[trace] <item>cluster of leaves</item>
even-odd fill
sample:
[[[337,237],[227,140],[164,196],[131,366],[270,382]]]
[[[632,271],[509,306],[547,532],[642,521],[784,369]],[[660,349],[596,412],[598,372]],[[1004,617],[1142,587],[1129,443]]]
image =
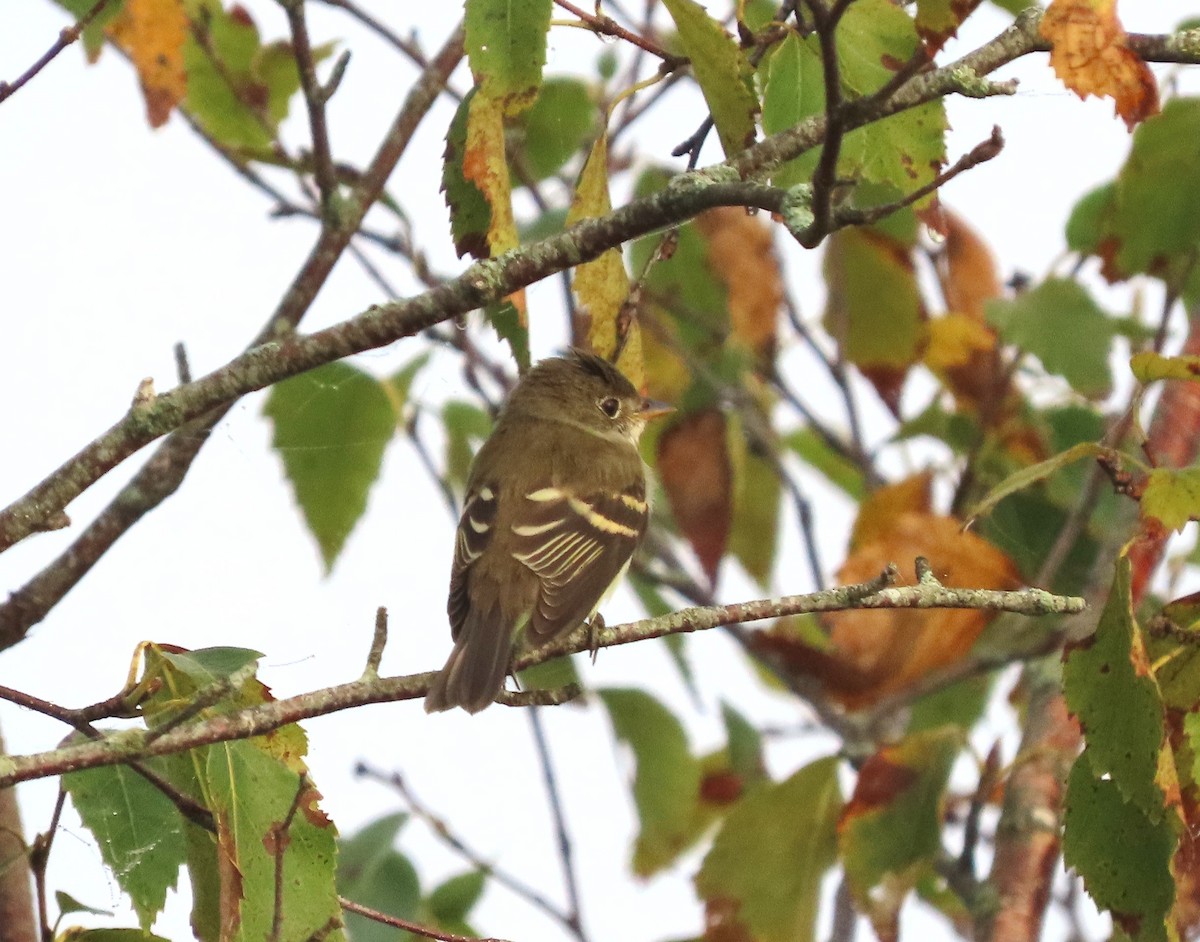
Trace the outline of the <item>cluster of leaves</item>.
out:
[[[1148,468],[1101,441],[1116,339],[1145,340],[1141,322],[1104,310],[1073,275],[1006,290],[981,235],[929,197],[871,226],[836,231],[824,246],[825,311],[820,325],[804,325],[831,376],[861,375],[897,419],[884,451],[921,438],[937,444],[951,468],[889,480],[852,430],[792,418],[797,397],[779,363],[786,290],[770,224],[737,208],[709,211],[673,233],[612,250],[573,271],[575,342],[612,357],[642,387],[679,407],[675,419],[644,442],[664,495],[654,527],[695,556],[698,591],[713,592],[728,558],[765,587],[776,572],[783,499],[797,472],[821,477],[860,506],[837,577],[846,583],[873,577],[888,563],[926,555],[946,583],[1006,589],[1034,581],[1077,502],[1087,471],[1076,458],[1112,454],[1135,471],[1122,488],[1161,529],[1200,517],[1196,469]],[[820,758],[776,780],[767,774],[759,732],[734,705],[725,704],[726,747],[697,756],[678,717],[645,691],[607,688],[598,698],[636,762],[631,794],[641,823],[631,856],[634,873],[650,877],[709,839],[695,882],[710,939],[813,939],[821,882],[835,865],[881,938],[895,938],[901,904],[913,889],[954,923],[964,911],[940,877],[950,772],[987,700],[990,678],[973,678],[916,701],[929,678],[968,659],[993,619],[983,612],[890,611],[790,620],[750,634],[749,652],[780,679],[808,679],[838,711],[914,706],[893,741],[872,744],[844,795],[836,756]],[[485,877],[474,871],[423,895],[413,867],[392,845],[404,819],[386,818],[344,844],[335,884],[334,832],[303,769],[303,733],[291,726],[269,736],[146,765],[212,820],[205,828],[129,768],[74,773],[65,784],[148,928],[183,863],[192,875],[199,938],[264,938],[275,913],[287,911],[286,938],[341,935],[337,893],[460,933]],[[1131,938],[1159,939],[1196,920],[1173,888],[1191,877],[1197,801],[1193,681],[1194,607],[1178,601],[1139,629],[1125,560],[1095,638],[1070,650],[1065,667],[1066,696],[1088,739],[1067,786],[1066,857]],[[443,178],[457,252],[491,258],[579,220],[609,213],[611,177],[629,164],[612,158],[609,126],[627,92],[607,66],[597,78],[543,76],[552,1],[473,0],[467,6],[467,51],[475,81],[448,130]],[[886,0],[856,0],[841,19],[831,51],[812,22],[779,23],[769,2],[738,4],[736,39],[695,0],[663,0],[675,32],[663,41],[670,61],[686,56],[726,155],[825,111],[829,55],[836,56],[840,100],[869,99],[910,62],[935,56],[977,3],[918,2],[913,13]],[[1119,178],[1081,201],[1066,231],[1073,251],[1099,257],[1110,280],[1148,273],[1191,301],[1200,231],[1194,154],[1200,102],[1177,98],[1158,117],[1153,77],[1128,49],[1111,4],[1056,1],[1042,22],[1060,74],[1079,94],[1108,94],[1131,127],[1144,119]],[[299,78],[287,44],[262,45],[245,11],[209,2],[182,4],[168,21],[151,0],[123,0],[92,25],[92,49],[106,35],[137,64],[153,124],[181,106],[225,149],[266,160]],[[431,360],[422,356],[383,380],[344,362],[278,384],[265,405],[295,497],[329,568],[363,513],[389,438],[412,423],[412,381]],[[870,123],[844,136],[835,169],[843,201],[860,210],[891,202],[935,179],[945,159],[945,110],[938,100]],[[148,650],[136,702],[151,728],[168,725],[215,684],[229,688],[207,711],[232,710],[267,698],[244,653]],[[1056,591],[1079,591],[1123,524],[1118,496],[1102,494],[1049,582]],[[491,418],[478,404],[455,400],[439,407],[447,438],[443,484],[458,490]],[[484,312],[521,367],[528,366],[530,317],[520,292]],[[554,178],[569,182],[570,202],[523,221],[514,213],[513,192]],[[1139,359],[1140,380],[1190,381],[1200,370],[1191,358]],[[771,182],[784,189],[812,183],[819,156],[814,150],[774,170]],[[630,187],[640,197],[670,185],[671,170],[645,165]],[[669,609],[664,588],[645,574],[636,586],[652,615]],[[961,533],[965,510],[990,493],[989,513],[975,533]],[[357,921],[349,929],[360,942],[381,930]],[[931,247],[921,223],[943,233]],[[915,409],[913,387],[931,390]]]
[[[110,0],[84,31],[82,39],[90,60],[96,61],[106,41],[117,47],[136,67],[146,106],[147,119],[153,128],[163,125],[176,107],[182,109],[221,148],[241,160],[280,162],[279,128],[301,83],[293,47],[285,40],[264,43],[248,10],[236,3],[227,9],[219,0]],[[58,0],[71,13],[82,18],[94,5],[94,0]],[[332,52],[332,44],[313,49],[314,60],[320,61]]]

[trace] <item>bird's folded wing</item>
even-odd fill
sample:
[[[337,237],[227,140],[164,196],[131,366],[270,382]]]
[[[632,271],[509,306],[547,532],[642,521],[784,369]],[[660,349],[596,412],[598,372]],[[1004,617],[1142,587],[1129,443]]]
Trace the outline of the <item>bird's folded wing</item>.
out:
[[[511,528],[514,535],[512,557],[538,575],[541,589],[527,628],[531,636],[542,640],[579,626],[588,618],[631,557],[646,528],[648,508],[641,483],[621,492],[603,491],[581,496],[559,487],[544,487],[528,493]]]

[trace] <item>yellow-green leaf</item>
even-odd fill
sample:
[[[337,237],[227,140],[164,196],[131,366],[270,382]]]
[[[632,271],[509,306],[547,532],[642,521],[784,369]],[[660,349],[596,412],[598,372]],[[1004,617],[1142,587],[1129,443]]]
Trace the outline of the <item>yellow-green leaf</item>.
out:
[[[1168,357],[1152,351],[1141,351],[1131,356],[1130,367],[1135,377],[1140,383],[1147,384],[1154,381],[1170,379],[1181,380],[1200,380],[1200,356],[1192,355],[1183,355]]]
[[[695,0],[662,0],[679,30],[679,39],[691,62],[692,70],[708,105],[726,156],[737,154],[753,143],[755,135],[755,115],[759,108],[750,81],[750,68],[743,52],[735,41],[715,19]]]
[[[591,348],[602,357],[611,358],[617,347],[619,332],[624,333],[624,339],[617,365],[636,386],[641,387],[644,381],[644,368],[640,330],[633,311],[628,312],[630,324],[618,324],[629,290],[629,280],[620,250],[614,248],[605,252],[596,259],[578,266],[575,271],[573,286],[581,310],[587,317],[587,336]],[[571,225],[583,219],[602,216],[611,210],[608,182],[608,162],[607,135],[601,135],[594,144],[579,179],[566,224]]]
[[[516,115],[528,108],[537,96],[546,57],[546,44],[552,9],[552,0],[469,0],[466,4],[466,27],[465,44],[471,69],[483,94],[499,103],[505,115]]]
[[[1157,518],[1168,530],[1181,530],[1189,520],[1200,518],[1200,468],[1193,467],[1184,469],[1158,468],[1150,470],[1141,500],[1142,515]]]

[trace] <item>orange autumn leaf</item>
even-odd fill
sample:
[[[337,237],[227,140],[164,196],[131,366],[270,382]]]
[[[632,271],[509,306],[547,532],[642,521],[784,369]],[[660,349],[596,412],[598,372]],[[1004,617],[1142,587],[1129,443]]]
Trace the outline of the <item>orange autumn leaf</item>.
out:
[[[932,476],[930,472],[924,471],[897,482],[877,489],[861,505],[850,537],[849,546],[851,552],[865,544],[885,538],[897,519],[903,514],[909,512],[928,513],[931,508],[931,494]]]
[[[850,664],[862,679],[856,689],[829,689],[829,693],[853,709],[868,705],[883,696],[903,690],[933,670],[951,665],[966,655],[986,625],[996,616],[991,611],[947,610],[919,610],[851,611],[827,615],[823,620],[830,628],[830,641],[840,660]],[[892,561],[911,571],[912,562],[918,554],[929,559],[935,574],[947,586],[1001,589],[1017,589],[1021,583],[1016,567],[1006,555],[978,535],[961,532],[961,522],[955,518],[918,512],[906,512],[879,538],[856,549],[837,574],[839,582],[846,584],[870,580]]]
[[[715,583],[718,566],[727,546],[732,522],[733,498],[733,473],[727,448],[725,416],[717,409],[708,409],[685,416],[661,434],[657,444],[657,470],[679,531],[690,543],[710,582]]]
[[[828,695],[852,710],[868,708],[882,698],[907,689],[932,671],[951,665],[966,655],[995,613],[972,610],[933,609],[929,610],[895,609],[831,613],[820,617],[828,632],[828,643],[820,647],[781,627],[755,635],[755,649],[776,657],[786,669],[818,677]],[[838,574],[838,583],[847,584],[872,580],[891,562],[911,574],[914,557],[922,555],[929,559],[935,575],[948,587],[1015,589],[1021,584],[1015,565],[1005,554],[974,533],[962,533],[959,519],[918,511],[902,511],[886,531],[855,549]],[[914,577],[901,578],[900,584],[914,584]]]
[[[187,82],[183,61],[183,48],[188,29],[188,21],[182,0],[126,0],[120,13],[108,28],[109,37],[128,54],[137,70],[146,105],[148,123],[156,129],[168,120],[171,110],[186,96]]]
[[[1159,110],[1159,97],[1155,78],[1147,65],[1127,47],[1125,30],[1116,15],[1116,0],[1052,0],[1039,26],[1041,35],[1052,43],[1050,62],[1057,76],[1082,99],[1091,95],[1113,98],[1116,112],[1130,129]]]
[[[783,302],[782,276],[773,247],[772,230],[766,223],[739,207],[718,207],[699,214],[694,223],[705,239],[710,267],[726,288],[732,336],[758,355],[769,357],[774,349],[777,319]]]
[[[994,256],[979,234],[960,216],[943,208],[947,228],[944,246],[939,256],[937,271],[948,312],[967,315],[982,323],[986,321],[984,307],[986,302],[1001,295],[1002,286]]]

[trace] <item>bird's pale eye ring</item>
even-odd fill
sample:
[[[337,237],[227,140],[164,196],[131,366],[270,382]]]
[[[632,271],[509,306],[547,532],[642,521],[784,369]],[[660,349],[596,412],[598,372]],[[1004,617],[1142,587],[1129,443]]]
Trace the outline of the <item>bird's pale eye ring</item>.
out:
[[[621,404],[618,398],[609,396],[598,400],[597,404],[599,409],[607,416],[611,419],[617,418],[621,410]]]

